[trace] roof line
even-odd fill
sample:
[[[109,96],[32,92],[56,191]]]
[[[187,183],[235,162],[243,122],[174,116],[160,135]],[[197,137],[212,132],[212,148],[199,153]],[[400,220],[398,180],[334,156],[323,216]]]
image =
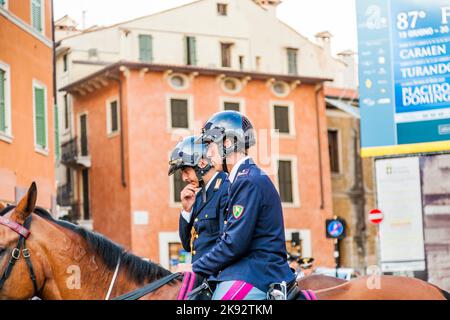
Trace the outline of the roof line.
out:
[[[201,75],[207,76],[224,74],[225,76],[236,77],[249,77],[255,79],[261,80],[274,78],[286,81],[300,81],[300,83],[315,84],[330,81],[334,79],[324,78],[307,77],[296,75],[291,75],[275,74],[232,70],[198,67],[194,66],[178,65],[161,64],[143,63],[121,60],[108,66],[70,84],[69,84],[58,91],[70,91],[74,88],[82,84],[111,71],[119,71],[121,66],[131,69],[144,69],[148,67],[149,71],[161,72],[165,70],[174,70],[178,72],[197,72]]]

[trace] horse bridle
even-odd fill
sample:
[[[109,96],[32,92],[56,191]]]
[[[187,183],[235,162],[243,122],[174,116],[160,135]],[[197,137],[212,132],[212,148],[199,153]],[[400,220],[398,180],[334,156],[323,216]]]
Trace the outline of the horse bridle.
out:
[[[3,225],[9,228],[15,232],[19,235],[19,239],[16,247],[12,250],[10,259],[7,266],[0,279],[0,290],[2,290],[5,283],[11,274],[16,262],[20,259],[21,253],[25,259],[29,270],[30,275],[30,279],[32,280],[34,288],[34,294],[38,294],[38,287],[35,274],[32,263],[30,257],[30,252],[26,245],[26,239],[28,239],[32,232],[29,231],[31,223],[32,217],[31,214],[25,221],[23,225],[2,216],[0,216],[0,225]],[[10,206],[3,210],[2,214],[6,213],[14,208],[14,206]]]

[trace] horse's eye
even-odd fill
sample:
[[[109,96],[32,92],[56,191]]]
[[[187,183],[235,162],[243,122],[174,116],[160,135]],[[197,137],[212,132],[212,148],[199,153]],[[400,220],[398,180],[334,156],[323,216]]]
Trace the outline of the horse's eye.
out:
[[[5,248],[0,248],[0,257],[3,255],[6,250]]]

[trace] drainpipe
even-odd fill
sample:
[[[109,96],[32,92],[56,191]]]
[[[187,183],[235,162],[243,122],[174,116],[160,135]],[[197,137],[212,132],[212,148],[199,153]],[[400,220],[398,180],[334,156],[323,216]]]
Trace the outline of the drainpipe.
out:
[[[122,85],[122,81],[119,75],[118,77],[113,76],[109,76],[110,79],[115,81],[118,83],[119,91],[119,103],[120,125],[120,146],[121,168],[121,182],[123,187],[127,187],[127,185],[125,173],[125,169],[124,148],[124,137],[123,116],[123,106]]]
[[[320,209],[323,210],[324,208],[324,196],[323,175],[322,161],[321,140],[320,120],[319,105],[319,95],[320,93],[323,89],[323,84],[318,84],[315,88],[315,93],[316,115],[316,119],[317,131],[318,141],[319,163],[320,186]]]

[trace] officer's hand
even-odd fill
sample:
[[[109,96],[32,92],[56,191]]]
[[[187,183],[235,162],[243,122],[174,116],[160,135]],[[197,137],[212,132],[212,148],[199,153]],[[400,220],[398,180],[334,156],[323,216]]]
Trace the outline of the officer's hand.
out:
[[[187,185],[181,192],[181,202],[183,210],[187,212],[191,212],[193,205],[195,201],[196,193],[196,189],[191,185]]]

